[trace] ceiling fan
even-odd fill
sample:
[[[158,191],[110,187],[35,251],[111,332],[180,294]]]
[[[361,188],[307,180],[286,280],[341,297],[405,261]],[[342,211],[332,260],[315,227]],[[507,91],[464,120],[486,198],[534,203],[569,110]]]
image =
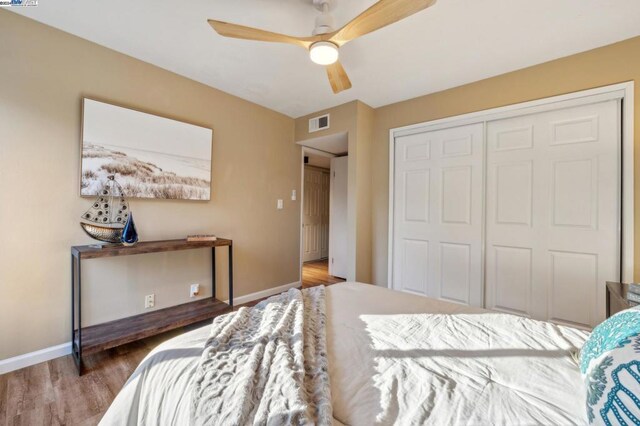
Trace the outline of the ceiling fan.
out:
[[[227,37],[250,40],[285,43],[300,46],[309,51],[310,59],[317,64],[326,66],[329,81],[335,94],[351,88],[352,84],[343,67],[338,60],[340,47],[357,38],[401,20],[422,10],[434,4],[436,0],[380,0],[344,26],[338,30],[334,30],[334,20],[330,12],[333,0],[313,0],[314,5],[321,13],[316,20],[316,26],[311,37],[296,37],[210,19],[209,23],[218,34]]]

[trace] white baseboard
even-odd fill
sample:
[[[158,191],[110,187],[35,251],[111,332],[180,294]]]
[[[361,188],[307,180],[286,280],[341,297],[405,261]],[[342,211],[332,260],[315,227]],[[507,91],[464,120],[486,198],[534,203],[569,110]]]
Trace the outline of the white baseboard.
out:
[[[67,342],[56,346],[54,346],[3,360],[0,360],[0,375],[6,373],[33,365],[70,354],[71,352],[71,343]]]
[[[235,306],[250,302],[274,295],[280,293],[284,292],[292,288],[300,287],[301,283],[298,281],[261,291],[249,294],[243,296],[235,297],[233,301]],[[230,301],[226,300],[223,302],[227,303]]]
[[[3,360],[0,360],[0,375],[23,368],[27,367],[53,359],[71,354],[71,342],[65,343]],[[300,286],[300,282],[294,282],[288,284],[234,298],[234,305],[238,305],[250,302],[277,294],[288,290]],[[224,303],[228,303],[227,299]]]

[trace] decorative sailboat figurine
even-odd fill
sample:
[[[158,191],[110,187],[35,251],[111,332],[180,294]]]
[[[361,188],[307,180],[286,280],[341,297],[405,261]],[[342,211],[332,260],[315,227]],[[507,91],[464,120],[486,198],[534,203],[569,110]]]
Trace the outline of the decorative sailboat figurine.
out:
[[[93,204],[82,216],[81,222],[81,226],[86,233],[91,237],[97,240],[112,243],[118,243],[122,242],[122,236],[125,225],[128,221],[130,214],[128,203],[125,198],[121,187],[115,180],[114,176],[111,174]]]

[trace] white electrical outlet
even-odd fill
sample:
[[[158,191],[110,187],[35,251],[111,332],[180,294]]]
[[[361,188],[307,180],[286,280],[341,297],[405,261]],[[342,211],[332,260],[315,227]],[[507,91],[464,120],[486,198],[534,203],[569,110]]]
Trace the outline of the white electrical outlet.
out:
[[[294,188],[294,190],[292,190],[291,199],[292,201],[296,201],[297,199],[297,192]]]
[[[150,294],[152,295],[146,295],[145,298],[145,308],[153,308],[155,305],[155,294]]]
[[[200,293],[200,285],[198,284],[192,284],[190,287],[190,297],[192,298],[197,297]]]
[[[282,210],[284,208],[284,204],[282,199],[278,199],[277,202],[277,208],[278,210]]]

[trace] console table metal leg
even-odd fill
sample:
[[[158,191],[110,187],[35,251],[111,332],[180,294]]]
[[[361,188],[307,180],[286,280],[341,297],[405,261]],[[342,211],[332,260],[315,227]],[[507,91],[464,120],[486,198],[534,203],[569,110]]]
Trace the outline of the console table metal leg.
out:
[[[212,297],[215,298],[216,296],[216,247],[211,247],[212,253]]]
[[[229,306],[233,308],[233,253],[232,244],[231,244],[227,247],[229,247],[228,251],[229,271]]]
[[[71,262],[71,284],[72,288],[71,313],[71,334],[72,354],[80,376],[82,373],[82,360],[81,315],[81,260],[79,256],[72,255]],[[78,316],[77,333],[76,332],[76,311]],[[77,298],[76,295],[76,282],[77,284]]]
[[[77,365],[76,349],[75,340],[75,276],[76,278],[75,266],[76,262],[75,257],[72,253],[71,258],[71,339],[72,351],[71,351],[74,361]]]
[[[81,280],[82,276],[81,271],[81,259],[78,255],[77,262],[78,267],[77,270],[78,294],[78,350],[78,367],[79,375],[82,375],[83,371],[82,352],[82,324],[81,320],[82,312],[81,308],[82,304],[81,287],[82,289]]]

